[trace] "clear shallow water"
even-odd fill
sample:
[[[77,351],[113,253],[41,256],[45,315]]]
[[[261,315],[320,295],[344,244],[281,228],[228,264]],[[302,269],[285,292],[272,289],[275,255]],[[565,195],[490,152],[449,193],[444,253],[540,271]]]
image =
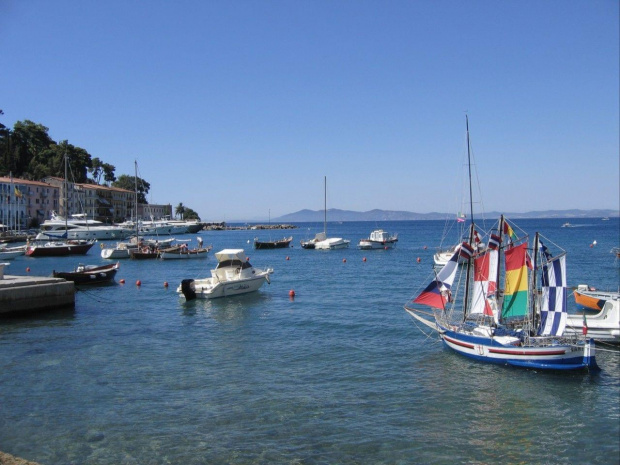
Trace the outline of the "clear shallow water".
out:
[[[37,318],[0,320],[0,450],[45,464],[119,464],[292,463],[296,464],[419,463],[617,463],[620,459],[620,353],[598,351],[599,374],[548,373],[486,365],[467,360],[443,348],[436,338],[426,338],[401,306],[428,281],[434,249],[443,230],[444,222],[329,223],[329,234],[351,239],[353,245],[377,226],[400,234],[397,249],[385,251],[310,251],[299,248],[299,240],[312,236],[321,225],[304,225],[293,231],[294,249],[253,251],[250,244],[257,231],[203,232],[204,242],[218,249],[242,246],[256,267],[273,266],[272,284],[254,294],[235,298],[187,303],[173,292],[182,278],[205,276],[215,261],[212,255],[205,261],[179,262],[122,261],[117,278],[127,282],[77,293],[75,311],[60,311]],[[618,219],[570,221],[580,227],[559,228],[565,220],[523,220],[516,222],[529,232],[536,228],[568,252],[569,285],[585,283],[602,288],[618,288],[619,265],[608,251],[620,242]],[[100,263],[99,250],[94,247],[86,258],[22,258],[12,261],[10,274],[49,275],[53,269],[69,269],[79,262]],[[292,288],[297,294],[293,301],[288,294]]]

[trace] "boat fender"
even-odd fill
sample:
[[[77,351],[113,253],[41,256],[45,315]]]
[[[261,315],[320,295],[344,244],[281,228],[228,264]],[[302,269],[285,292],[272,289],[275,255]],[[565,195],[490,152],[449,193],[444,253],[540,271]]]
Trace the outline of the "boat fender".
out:
[[[192,289],[192,284],[194,281],[194,279],[184,279],[181,283],[181,290],[187,301],[196,299],[196,294],[193,288]]]
[[[105,248],[105,244],[104,243],[100,243],[100,248],[103,249]]]

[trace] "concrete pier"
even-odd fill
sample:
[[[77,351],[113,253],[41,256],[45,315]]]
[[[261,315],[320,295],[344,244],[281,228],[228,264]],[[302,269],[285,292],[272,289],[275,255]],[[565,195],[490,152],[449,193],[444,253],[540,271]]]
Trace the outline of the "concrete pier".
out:
[[[9,315],[14,316],[66,307],[75,307],[75,287],[73,282],[58,278],[29,276],[15,276],[4,274],[0,269],[0,317]],[[0,264],[0,268],[4,268],[4,264]]]

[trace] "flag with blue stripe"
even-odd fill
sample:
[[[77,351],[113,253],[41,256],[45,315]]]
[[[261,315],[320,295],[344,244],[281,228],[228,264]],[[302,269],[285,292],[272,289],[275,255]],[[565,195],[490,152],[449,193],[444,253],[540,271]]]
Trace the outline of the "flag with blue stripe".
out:
[[[565,256],[564,254],[550,261],[543,265],[542,272],[542,293],[541,324],[539,330],[539,335],[555,335],[559,336],[563,334],[566,325],[567,311],[567,285]]]

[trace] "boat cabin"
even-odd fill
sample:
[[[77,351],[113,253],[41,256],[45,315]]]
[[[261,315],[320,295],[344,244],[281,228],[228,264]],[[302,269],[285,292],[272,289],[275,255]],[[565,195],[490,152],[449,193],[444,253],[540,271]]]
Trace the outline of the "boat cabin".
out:
[[[389,233],[383,230],[376,230],[372,231],[370,236],[370,240],[374,241],[383,242],[390,240],[390,236]]]

